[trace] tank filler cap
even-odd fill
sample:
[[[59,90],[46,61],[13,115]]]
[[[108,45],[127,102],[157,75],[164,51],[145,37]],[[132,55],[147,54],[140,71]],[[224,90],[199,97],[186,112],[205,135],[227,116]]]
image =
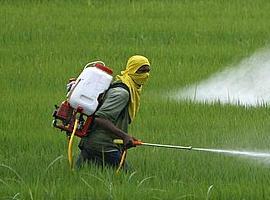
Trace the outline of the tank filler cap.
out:
[[[102,63],[96,63],[94,66],[99,69],[109,74],[110,75],[114,74],[113,73],[113,70],[106,66],[101,64]]]

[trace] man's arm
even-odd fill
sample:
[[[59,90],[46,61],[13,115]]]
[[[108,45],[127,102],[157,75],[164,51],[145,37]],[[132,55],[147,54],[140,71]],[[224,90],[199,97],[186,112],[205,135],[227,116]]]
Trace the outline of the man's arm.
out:
[[[120,129],[115,126],[112,122],[106,119],[98,117],[95,118],[95,123],[99,126],[110,132],[116,136],[123,139],[125,148],[134,147],[134,140],[136,140],[136,139],[130,136],[126,133]]]

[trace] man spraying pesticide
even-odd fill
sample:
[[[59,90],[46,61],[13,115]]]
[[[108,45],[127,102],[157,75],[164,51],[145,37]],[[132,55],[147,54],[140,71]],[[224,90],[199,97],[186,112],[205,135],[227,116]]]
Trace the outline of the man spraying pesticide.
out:
[[[74,134],[81,137],[79,147],[81,152],[76,163],[77,167],[81,167],[83,163],[90,163],[102,166],[106,165],[119,168],[125,165],[123,159],[126,155],[125,150],[135,146],[136,139],[128,135],[128,125],[133,122],[140,106],[140,97],[143,86],[147,81],[149,77],[150,67],[150,63],[146,57],[140,55],[136,55],[129,58],[125,70],[121,72],[121,75],[117,75],[115,81],[110,85],[103,87],[106,84],[98,84],[93,82],[94,77],[97,77],[96,74],[101,73],[100,80],[104,80],[103,76],[105,73],[108,75],[106,80],[110,80],[112,71],[106,67],[103,62],[96,62],[87,65],[81,75],[77,78],[75,83],[71,87],[69,92],[67,101],[63,102],[60,107],[57,107],[53,117],[55,117],[54,126],[67,132],[70,138],[69,145],[69,156],[70,166],[72,166],[71,146]],[[123,148],[119,148],[119,145],[114,143],[114,139],[122,139]],[[88,75],[84,73],[85,69],[89,71]],[[62,124],[56,124],[59,118]],[[94,107],[90,102],[96,102]],[[93,95],[87,91],[93,91]],[[90,106],[94,109],[89,109]],[[119,166],[122,159],[122,164]]]

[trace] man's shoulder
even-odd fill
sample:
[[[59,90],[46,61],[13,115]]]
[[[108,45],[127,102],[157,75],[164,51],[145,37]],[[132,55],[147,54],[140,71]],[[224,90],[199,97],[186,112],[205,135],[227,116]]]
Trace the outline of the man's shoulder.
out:
[[[108,92],[108,94],[115,96],[115,95],[120,96],[123,98],[124,97],[130,98],[129,97],[129,91],[122,87],[112,87],[114,88],[110,88]]]
[[[125,84],[122,82],[117,81],[117,82],[112,83],[110,87],[111,88],[121,88],[127,91],[129,92],[127,93],[131,92],[129,90],[129,87]]]
[[[128,86],[121,82],[116,82],[112,83],[110,87],[108,92],[122,96],[125,96],[123,97],[127,96],[129,97],[130,92]]]

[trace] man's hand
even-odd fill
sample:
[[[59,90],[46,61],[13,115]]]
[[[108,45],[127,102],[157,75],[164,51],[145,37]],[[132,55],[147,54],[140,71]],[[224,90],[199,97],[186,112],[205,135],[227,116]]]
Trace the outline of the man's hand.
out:
[[[136,146],[134,142],[135,141],[137,141],[137,139],[133,137],[126,134],[124,138],[123,137],[123,141],[124,149],[128,149],[133,147],[137,147]]]

